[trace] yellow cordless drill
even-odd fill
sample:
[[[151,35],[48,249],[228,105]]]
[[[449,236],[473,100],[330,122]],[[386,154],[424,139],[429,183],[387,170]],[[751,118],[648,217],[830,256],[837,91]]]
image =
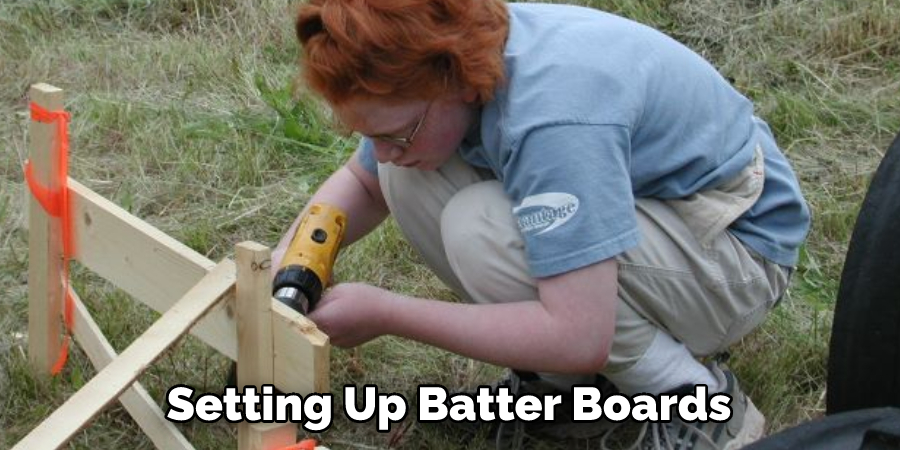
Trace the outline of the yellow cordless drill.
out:
[[[302,314],[306,314],[314,308],[329,281],[338,251],[344,236],[346,225],[346,214],[340,209],[331,205],[319,203],[311,205],[302,219],[282,260],[273,282],[273,297]]]

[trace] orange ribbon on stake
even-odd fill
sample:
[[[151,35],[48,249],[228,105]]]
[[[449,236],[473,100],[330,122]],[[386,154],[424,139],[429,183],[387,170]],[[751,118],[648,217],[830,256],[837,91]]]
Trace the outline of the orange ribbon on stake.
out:
[[[52,375],[59,374],[68,359],[69,345],[74,328],[74,301],[69,291],[69,260],[74,254],[74,245],[68,184],[68,152],[69,148],[68,129],[70,114],[65,111],[49,111],[34,103],[30,103],[31,119],[44,123],[56,123],[57,130],[56,149],[56,155],[58,159],[57,170],[55,175],[56,189],[50,189],[39,184],[34,175],[30,161],[26,161],[24,171],[27,183],[32,194],[50,216],[59,218],[61,227],[63,253],[62,258],[65,303],[64,308],[64,320],[66,332],[60,354],[51,370]]]
[[[317,441],[314,439],[304,439],[298,443],[279,449],[280,450],[315,450],[317,447]]]

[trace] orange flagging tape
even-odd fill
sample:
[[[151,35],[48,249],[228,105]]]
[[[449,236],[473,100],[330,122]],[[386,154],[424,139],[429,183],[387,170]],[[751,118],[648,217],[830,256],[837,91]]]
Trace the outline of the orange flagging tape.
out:
[[[318,442],[314,439],[305,439],[296,444],[281,448],[280,450],[315,450]]]
[[[27,183],[32,194],[50,216],[59,218],[61,227],[63,253],[62,258],[65,303],[64,310],[64,321],[67,333],[64,338],[60,354],[51,370],[52,375],[58,374],[64,366],[68,358],[69,346],[74,327],[74,301],[69,292],[69,260],[74,253],[74,243],[72,233],[72,226],[68,184],[68,151],[69,147],[68,132],[69,113],[62,111],[49,111],[34,103],[30,103],[31,119],[44,123],[56,123],[57,131],[56,147],[57,169],[54,177],[56,188],[50,189],[39,184],[34,175],[30,161],[25,162],[25,175]]]

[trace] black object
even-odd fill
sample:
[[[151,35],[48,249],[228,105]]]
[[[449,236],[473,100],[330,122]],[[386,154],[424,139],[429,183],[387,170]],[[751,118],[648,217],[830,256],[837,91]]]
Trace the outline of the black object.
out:
[[[900,134],[898,134],[878,167],[861,208],[851,239],[843,271],[834,317],[828,368],[827,413],[832,414],[859,409],[887,406],[900,406]]]
[[[304,315],[313,310],[323,292],[323,283],[312,269],[298,265],[290,265],[278,271],[273,281],[274,297],[288,306]],[[292,294],[284,295],[285,291]]]
[[[744,450],[783,450],[792,449],[837,450],[867,450],[900,449],[900,408],[872,408],[862,410],[846,412],[818,419],[778,433],[744,447]]]
[[[898,133],[877,169],[860,210],[852,235],[842,275],[834,317],[828,366],[827,416],[772,435],[744,448],[750,450],[812,449],[817,450],[873,450],[900,449],[900,332],[900,135]]]

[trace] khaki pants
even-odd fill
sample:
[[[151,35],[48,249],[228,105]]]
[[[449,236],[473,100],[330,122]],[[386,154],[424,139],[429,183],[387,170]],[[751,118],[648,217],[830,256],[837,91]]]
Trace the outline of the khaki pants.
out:
[[[725,185],[678,200],[637,199],[636,209],[641,235],[640,245],[618,256],[618,298],[615,334],[606,374],[627,369],[640,359],[658,332],[663,329],[698,357],[720,352],[758,326],[786,289],[790,270],[765,260],[744,245],[725,229],[755,202],[761,192],[764,177],[761,151],[741,174]],[[405,236],[439,278],[466,300],[482,303],[494,303],[538,298],[536,280],[529,275],[522,238],[511,211],[513,206],[500,185],[488,171],[473,168],[456,155],[437,171],[429,172],[379,164],[379,179],[387,204]]]

